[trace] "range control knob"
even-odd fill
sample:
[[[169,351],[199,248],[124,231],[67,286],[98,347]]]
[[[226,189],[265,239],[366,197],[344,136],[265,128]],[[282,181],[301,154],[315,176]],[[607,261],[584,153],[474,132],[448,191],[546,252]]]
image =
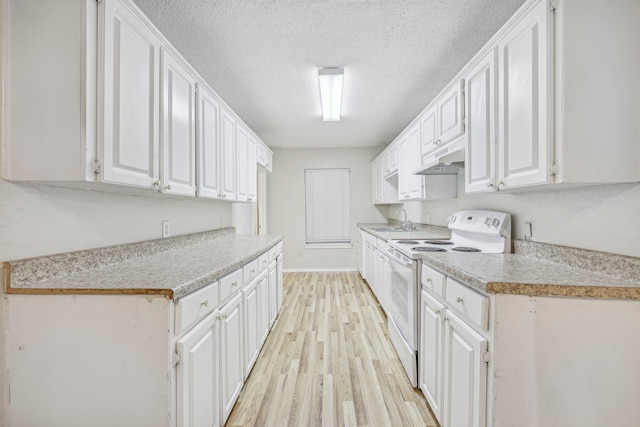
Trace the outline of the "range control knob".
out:
[[[499,226],[500,222],[501,221],[497,218],[494,218],[491,223],[491,225],[497,228]]]
[[[490,227],[491,225],[491,221],[492,219],[488,217],[484,219],[484,225],[487,225],[485,226]]]

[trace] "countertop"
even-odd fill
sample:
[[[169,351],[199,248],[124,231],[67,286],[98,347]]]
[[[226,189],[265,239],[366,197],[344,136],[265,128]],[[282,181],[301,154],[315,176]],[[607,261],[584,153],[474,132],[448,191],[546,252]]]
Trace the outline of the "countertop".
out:
[[[363,223],[361,224],[357,224],[358,227],[371,234],[386,241],[391,240],[409,240],[442,239],[446,239],[450,238],[450,231],[447,227],[431,226],[421,226],[426,228],[416,230],[406,231],[377,231],[373,228],[395,227],[398,225],[390,224],[371,224]]]
[[[431,253],[422,255],[424,264],[437,270],[471,287],[487,293],[538,296],[555,296],[612,299],[640,299],[640,282],[637,275],[635,280],[609,275],[570,266],[566,264],[519,254],[472,254],[450,253]],[[621,257],[629,259],[631,264],[637,264],[638,259],[631,257]],[[609,262],[606,258],[607,254],[602,254],[603,262]]]
[[[199,233],[197,239],[189,238],[172,245],[161,240],[101,249],[83,251],[24,260],[3,262],[6,294],[132,294],[159,295],[172,299],[180,298],[236,270],[267,251],[282,240],[282,236],[254,236],[236,235],[224,230],[219,232]],[[155,242],[164,247],[156,250]]]

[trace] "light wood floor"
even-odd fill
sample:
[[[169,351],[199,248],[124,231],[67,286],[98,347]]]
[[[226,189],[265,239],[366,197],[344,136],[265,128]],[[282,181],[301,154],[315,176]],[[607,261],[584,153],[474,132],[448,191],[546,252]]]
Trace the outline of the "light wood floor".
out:
[[[287,273],[284,277],[284,299],[281,313],[225,426],[436,426],[421,392],[411,386],[395,353],[387,334],[386,317],[368,287],[356,272],[315,273]]]

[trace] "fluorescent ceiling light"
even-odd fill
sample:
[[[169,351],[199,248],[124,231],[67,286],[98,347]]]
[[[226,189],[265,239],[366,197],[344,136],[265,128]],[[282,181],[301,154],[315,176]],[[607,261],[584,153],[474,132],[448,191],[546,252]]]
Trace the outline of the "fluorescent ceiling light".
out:
[[[343,84],[344,70],[343,68],[323,68],[318,70],[323,121],[339,121],[340,119]]]

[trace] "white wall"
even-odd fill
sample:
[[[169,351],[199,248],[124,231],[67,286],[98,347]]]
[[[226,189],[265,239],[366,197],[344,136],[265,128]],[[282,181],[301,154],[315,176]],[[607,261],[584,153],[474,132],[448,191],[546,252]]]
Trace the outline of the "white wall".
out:
[[[512,237],[522,239],[525,231],[524,222],[531,221],[534,241],[640,257],[640,184],[622,184],[560,189],[510,194],[498,193],[479,195],[464,195],[463,170],[458,177],[458,199],[405,203],[410,221],[426,223],[429,215],[432,224],[445,226],[447,216],[454,211],[465,209],[492,209],[505,211],[512,214]],[[404,205],[390,205],[388,217],[393,218],[395,211]]]
[[[356,251],[355,245],[350,249],[305,249],[305,193],[304,170],[312,168],[350,168],[351,202],[351,239],[354,244],[356,240],[356,224],[360,222],[386,222],[387,207],[378,208],[372,205],[371,172],[371,162],[382,149],[376,148],[278,149],[274,149],[273,170],[268,179],[268,225],[269,233],[283,235],[284,241],[284,260],[286,269],[354,269],[356,265],[355,255]]]

